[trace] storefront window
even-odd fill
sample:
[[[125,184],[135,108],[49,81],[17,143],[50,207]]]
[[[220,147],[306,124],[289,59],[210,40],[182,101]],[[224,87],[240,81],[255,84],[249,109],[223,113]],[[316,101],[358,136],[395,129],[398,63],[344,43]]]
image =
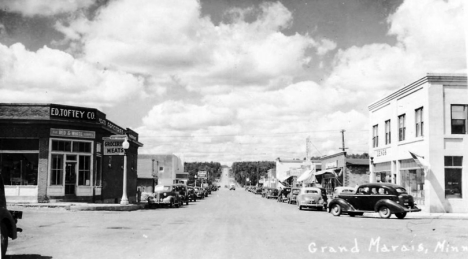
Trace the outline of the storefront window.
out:
[[[444,160],[445,172],[445,198],[462,198],[462,172],[463,156],[446,156]]]
[[[408,169],[406,170],[401,170],[401,184],[413,197],[416,204],[420,205],[424,205],[425,197],[424,183],[425,179],[424,174],[424,170],[422,169]]]
[[[86,186],[91,186],[92,155],[91,157],[92,149],[92,142],[87,141],[67,140],[63,140],[53,139],[51,144],[52,148],[51,160],[50,185],[63,185],[64,181],[67,189],[66,194],[75,194],[75,185]],[[86,153],[88,154],[81,154]]]
[[[37,185],[38,171],[38,154],[32,153],[0,153],[0,172],[2,176],[5,185]]]
[[[90,173],[91,169],[90,162],[90,156],[79,156],[79,180],[78,185],[90,186]]]
[[[390,171],[386,172],[385,171],[381,172],[376,172],[376,182],[385,183],[391,183],[391,173]]]
[[[51,185],[61,185],[63,184],[63,180],[62,179],[64,166],[63,159],[63,155],[52,155],[51,168]]]

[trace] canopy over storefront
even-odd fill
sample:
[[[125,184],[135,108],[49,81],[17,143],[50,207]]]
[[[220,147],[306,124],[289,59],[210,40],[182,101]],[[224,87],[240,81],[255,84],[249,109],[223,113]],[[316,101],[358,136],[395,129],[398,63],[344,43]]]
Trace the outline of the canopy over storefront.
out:
[[[294,176],[287,176],[283,177],[279,179],[278,178],[278,182],[282,185],[286,187],[289,187],[290,185],[287,181],[293,177]]]
[[[314,176],[314,170],[310,169],[311,170],[306,170],[305,172],[301,174],[297,180],[297,182],[300,182],[309,180],[313,180]]]

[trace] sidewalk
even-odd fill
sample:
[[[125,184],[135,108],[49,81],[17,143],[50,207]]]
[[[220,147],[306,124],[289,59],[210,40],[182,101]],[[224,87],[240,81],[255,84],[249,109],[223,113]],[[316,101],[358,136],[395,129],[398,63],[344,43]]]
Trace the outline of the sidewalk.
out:
[[[37,208],[55,208],[68,210],[75,211],[131,211],[143,209],[145,208],[145,204],[132,204],[126,205],[114,204],[92,203],[84,203],[78,202],[64,203],[60,202],[54,203],[36,203],[8,202],[7,205],[9,207],[15,206]]]

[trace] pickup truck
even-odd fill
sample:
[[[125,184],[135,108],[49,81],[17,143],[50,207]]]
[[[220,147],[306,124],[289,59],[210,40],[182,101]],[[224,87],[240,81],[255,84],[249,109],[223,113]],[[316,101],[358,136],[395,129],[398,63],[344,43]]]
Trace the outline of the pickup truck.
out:
[[[0,216],[1,238],[1,258],[4,258],[8,247],[9,238],[13,239],[13,240],[17,238],[17,232],[22,232],[22,229],[16,226],[18,219],[22,219],[22,211],[8,211],[7,206],[5,195],[3,180],[0,173]]]

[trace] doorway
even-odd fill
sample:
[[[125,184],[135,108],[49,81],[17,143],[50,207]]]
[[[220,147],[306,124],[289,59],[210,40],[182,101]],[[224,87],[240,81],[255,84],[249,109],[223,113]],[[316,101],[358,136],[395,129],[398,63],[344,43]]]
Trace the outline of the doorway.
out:
[[[65,195],[75,195],[76,181],[76,162],[66,162],[65,182]]]

